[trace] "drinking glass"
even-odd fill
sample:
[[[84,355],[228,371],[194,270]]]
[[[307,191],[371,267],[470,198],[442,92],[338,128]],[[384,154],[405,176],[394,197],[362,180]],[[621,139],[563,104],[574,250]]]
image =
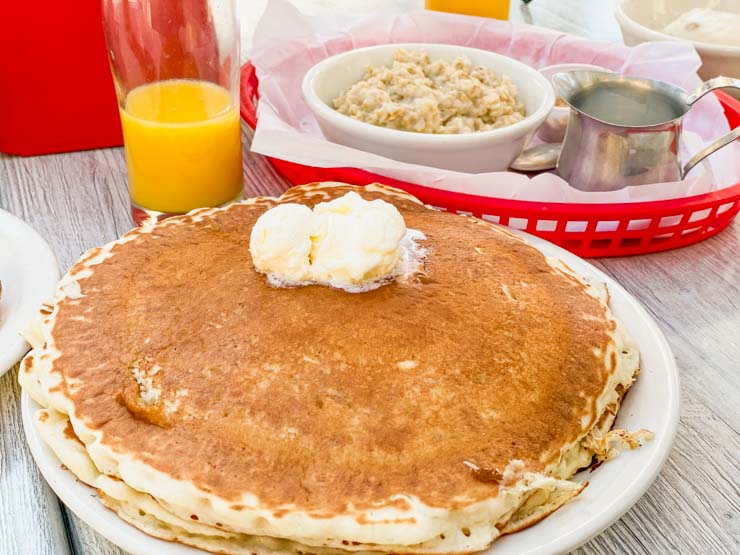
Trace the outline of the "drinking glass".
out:
[[[117,91],[127,164],[132,215],[137,225],[149,219],[184,213],[196,208],[220,206],[242,197],[243,184],[238,85],[239,61],[239,32],[234,0],[102,0],[104,27],[111,69]]]
[[[509,14],[510,0],[426,0],[426,8],[432,10],[493,18],[504,20],[509,20]]]

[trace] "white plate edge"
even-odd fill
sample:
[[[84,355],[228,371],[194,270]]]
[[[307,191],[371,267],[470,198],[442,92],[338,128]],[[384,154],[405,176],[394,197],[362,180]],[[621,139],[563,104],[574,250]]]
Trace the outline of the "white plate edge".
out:
[[[45,266],[49,276],[48,287],[48,292],[44,294],[39,293],[39,307],[45,299],[52,298],[57,284],[61,277],[58,262],[55,254],[44,238],[28,223],[8,211],[0,209],[0,223],[4,220],[15,226],[25,234],[29,242],[23,244],[31,244],[41,264]],[[9,371],[28,351],[31,347],[19,334],[17,341],[5,351],[0,354],[0,377]],[[31,310],[24,305],[20,310]]]

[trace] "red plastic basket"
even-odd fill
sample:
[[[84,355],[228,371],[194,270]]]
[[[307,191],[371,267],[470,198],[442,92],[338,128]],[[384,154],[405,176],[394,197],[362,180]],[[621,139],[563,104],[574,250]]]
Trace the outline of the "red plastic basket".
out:
[[[337,181],[359,185],[379,182],[405,190],[430,205],[452,212],[466,214],[532,233],[565,248],[581,257],[609,257],[642,254],[667,250],[695,243],[717,234],[729,225],[740,210],[740,183],[718,191],[686,198],[658,201],[611,204],[550,203],[493,198],[447,191],[399,181],[354,168],[322,168],[306,166],[275,158],[268,158],[277,170],[290,182],[297,185],[317,181]],[[253,66],[248,62],[241,68],[241,116],[253,130],[257,123],[258,80]],[[731,127],[740,126],[740,102],[721,92],[717,93]]]

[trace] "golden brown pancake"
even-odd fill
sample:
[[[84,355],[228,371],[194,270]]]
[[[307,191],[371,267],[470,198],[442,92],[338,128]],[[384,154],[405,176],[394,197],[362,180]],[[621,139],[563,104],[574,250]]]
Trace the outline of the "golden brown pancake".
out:
[[[79,282],[80,293],[64,297],[54,307],[46,348],[51,379],[50,395],[56,395],[101,472],[119,477],[134,488],[151,494],[173,513],[217,527],[305,541],[315,535],[288,536],[278,521],[298,512],[315,523],[345,517],[353,523],[325,541],[329,546],[347,536],[368,544],[367,534],[352,531],[377,523],[414,528],[413,543],[425,536],[418,508],[429,521],[453,514],[464,535],[468,511],[479,528],[481,512],[470,508],[508,494],[524,473],[569,477],[578,466],[560,474],[556,469],[567,448],[577,444],[603,417],[605,396],[612,393],[621,356],[615,341],[618,326],[605,305],[581,279],[548,263],[542,254],[520,239],[480,221],[433,210],[380,188],[308,186],[291,190],[282,197],[174,219],[141,233],[135,231],[110,249],[104,260],[90,263],[104,251],[91,251],[68,275]],[[382,198],[397,205],[409,227],[425,233],[423,273],[359,294],[318,285],[290,288],[274,288],[252,265],[248,247],[251,228],[264,211],[279,201],[313,204],[338,197],[353,189],[366,199]],[[195,488],[187,497],[151,486],[160,475]],[[612,405],[614,413],[637,368],[635,362]],[[506,520],[489,523],[490,542],[506,525]],[[227,512],[233,519],[225,524],[211,520]],[[255,511],[270,515],[265,521],[254,520]],[[239,512],[250,515],[239,529]]]

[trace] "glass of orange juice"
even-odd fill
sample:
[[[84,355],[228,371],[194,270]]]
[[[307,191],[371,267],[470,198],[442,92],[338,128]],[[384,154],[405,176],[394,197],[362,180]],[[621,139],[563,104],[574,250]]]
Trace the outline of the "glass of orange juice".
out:
[[[238,91],[239,53],[239,32],[234,0],[102,0],[104,25],[111,68],[117,90],[127,164],[132,215],[138,226],[144,221],[187,212],[195,208],[220,206],[241,198],[243,189],[242,158]]]
[[[510,0],[426,0],[426,8],[432,10],[440,11],[507,20],[509,19]]]

